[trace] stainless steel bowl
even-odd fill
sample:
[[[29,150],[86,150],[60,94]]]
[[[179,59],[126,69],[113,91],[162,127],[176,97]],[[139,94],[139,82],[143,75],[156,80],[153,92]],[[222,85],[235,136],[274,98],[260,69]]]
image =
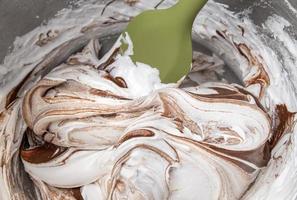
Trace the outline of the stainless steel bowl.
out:
[[[21,36],[33,29],[54,16],[58,11],[64,8],[73,6],[77,0],[29,0],[25,1],[19,0],[0,0],[0,5],[0,61],[2,61],[4,57],[8,52],[17,36]],[[293,37],[297,38],[297,25],[296,14],[289,9],[287,2],[288,2],[295,8],[297,8],[297,1],[293,0],[237,0],[238,1],[230,0],[216,0],[214,1],[229,5],[229,9],[237,13],[250,9],[249,16],[257,26],[261,27],[261,24],[270,16],[274,14],[282,16],[292,23],[293,27],[290,33]],[[97,0],[104,2],[109,2],[106,0]]]
[[[292,40],[297,40],[297,11],[297,0],[256,0],[252,1],[248,0],[213,0],[216,2],[229,6],[228,9],[238,16],[242,16],[243,20],[247,15],[251,20],[253,24],[253,28],[258,31],[260,40],[270,49],[277,55],[284,71],[288,71],[288,79],[292,80],[290,87],[297,88],[297,83],[293,80],[297,80],[297,75],[296,71],[288,66],[285,60],[288,55],[292,56],[292,59],[297,59],[291,51],[295,51],[297,48],[296,46],[291,47],[291,49],[286,49],[290,52],[284,52],[284,41],[275,37],[275,35],[263,28],[265,22],[272,16],[280,16],[291,24],[287,26],[285,31]],[[0,0],[0,62],[4,59],[5,55],[9,52],[15,38],[28,32],[51,18],[60,10],[66,7],[75,6],[72,0],[29,0],[25,1],[17,0]],[[198,38],[197,40],[199,44],[197,48],[205,47],[222,57],[230,67],[231,71],[233,71],[240,77],[241,73],[236,71],[236,67],[232,61],[232,54],[222,54],[216,46],[211,44],[209,41]],[[293,192],[292,196],[285,194],[278,196],[278,199],[296,199],[295,188],[287,192]],[[294,177],[297,173],[296,169],[292,171],[292,183],[294,183]],[[258,181],[256,186],[266,185],[261,181]],[[252,199],[253,194],[248,194],[247,199]],[[293,95],[297,96],[297,90],[293,90]],[[112,40],[106,43],[107,46],[111,44]],[[266,199],[265,194],[263,195],[261,199]],[[293,151],[291,157],[296,157]],[[281,191],[285,191],[281,186],[279,186]],[[270,191],[273,194],[278,191]],[[294,107],[292,111],[297,111]],[[109,2],[104,0],[100,2]],[[282,165],[286,165],[288,163],[283,163]],[[269,191],[264,189],[262,191]]]

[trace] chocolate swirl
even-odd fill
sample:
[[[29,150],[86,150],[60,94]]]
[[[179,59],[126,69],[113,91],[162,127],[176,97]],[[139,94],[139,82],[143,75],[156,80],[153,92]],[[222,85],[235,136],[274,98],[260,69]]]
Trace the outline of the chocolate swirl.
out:
[[[194,38],[197,33],[211,44],[235,56],[231,66],[242,72],[242,87],[218,78],[217,67],[221,74],[224,62],[215,56],[211,57],[195,52],[192,72],[187,78],[188,83],[166,85],[161,83],[156,69],[141,63],[133,63],[129,57],[134,51],[128,37],[119,39],[116,43],[103,57],[99,56],[101,45],[95,37],[99,37],[119,31],[131,17],[126,14],[135,12],[135,8],[151,8],[154,1],[134,1],[126,1],[125,14],[121,10],[123,5],[121,1],[113,1],[104,7],[96,4],[88,5],[77,11],[76,16],[80,16],[82,23],[69,20],[61,28],[58,20],[52,30],[42,30],[50,36],[44,39],[39,30],[25,41],[33,41],[32,46],[28,42],[18,50],[17,59],[9,58],[11,67],[19,63],[20,73],[8,74],[1,81],[0,108],[0,198],[21,200],[34,199],[178,199],[256,199],[270,183],[280,183],[273,180],[283,175],[281,171],[285,158],[290,157],[290,148],[295,147],[292,135],[295,119],[294,107],[279,96],[279,91],[287,86],[280,87],[265,54],[267,49],[261,50],[261,42],[247,39],[254,38],[253,31],[233,23],[233,15],[211,1],[201,14],[201,21],[196,23]],[[126,52],[120,52],[119,41],[127,43],[129,48]],[[210,15],[214,10],[218,11],[220,15]],[[197,74],[200,81],[193,80]],[[267,176],[275,178],[266,181]],[[103,15],[98,21],[98,13]],[[175,1],[167,0],[168,5]],[[196,87],[191,86],[191,81],[195,83]],[[211,82],[219,80],[225,83]],[[85,13],[93,16],[92,20]],[[274,101],[275,96],[280,98]]]
[[[266,165],[267,159],[266,145],[271,129],[270,119],[255,97],[240,87],[221,83],[214,83],[180,89],[173,85],[163,85],[151,80],[159,77],[143,78],[148,81],[131,83],[135,76],[140,76],[138,67],[130,61],[129,55],[117,55],[113,63],[102,69],[97,69],[92,65],[82,62],[62,64],[49,73],[28,91],[23,100],[22,111],[25,122],[34,133],[28,136],[31,141],[41,140],[42,144],[31,144],[29,149],[23,149],[21,155],[26,171],[34,178],[56,188],[80,188],[83,197],[87,199],[96,196],[101,199],[173,199],[201,197],[205,199],[236,199],[240,197],[257,176],[260,168]],[[138,96],[130,89],[141,83],[144,91]],[[142,65],[143,77],[153,73],[153,69]],[[125,76],[119,78],[126,83],[125,88],[114,79],[118,72]],[[85,50],[78,56],[83,57]],[[149,84],[155,84],[154,88]]]

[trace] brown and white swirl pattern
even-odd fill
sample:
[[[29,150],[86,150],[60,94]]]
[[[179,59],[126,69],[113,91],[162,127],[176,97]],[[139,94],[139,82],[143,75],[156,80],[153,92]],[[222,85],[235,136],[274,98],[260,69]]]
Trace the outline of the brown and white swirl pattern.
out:
[[[294,119],[297,108],[294,103],[294,94],[288,85],[291,80],[279,75],[280,65],[267,48],[255,37],[256,33],[248,21],[240,21],[220,4],[210,1],[201,13],[199,19],[194,25],[193,39],[208,44],[211,49],[223,58],[228,54],[234,57],[225,60],[234,70],[241,79],[242,86],[217,78],[222,71],[223,61],[217,57],[195,52],[191,74],[182,82],[174,84],[161,84],[157,69],[141,63],[133,63],[129,57],[133,52],[133,46],[127,36],[118,40],[106,54],[100,55],[102,44],[98,41],[103,37],[120,32],[129,20],[143,9],[171,6],[176,1],[168,0],[159,5],[159,0],[140,1],[112,1],[108,4],[98,3],[83,4],[76,10],[65,12],[45,26],[37,28],[19,41],[19,48],[6,58],[5,65],[0,67],[0,199],[7,200],[53,200],[136,199],[162,200],[167,199],[294,199],[294,173],[290,179],[288,170],[294,171],[295,156]],[[283,181],[284,185],[293,185],[285,188],[286,194],[274,194],[280,179],[291,181]],[[125,41],[129,47],[126,52],[119,52],[119,41]],[[49,38],[42,38],[47,32],[51,33]]]
[[[265,166],[268,159],[266,145],[271,129],[270,119],[256,98],[240,86],[215,83],[181,89],[173,85],[161,85],[153,69],[148,66],[137,66],[132,63],[128,55],[116,55],[113,63],[103,69],[97,68],[78,59],[73,63],[75,57],[51,71],[27,92],[23,100],[22,111],[24,119],[30,131],[27,135],[29,143],[20,152],[26,171],[35,179],[57,188],[80,188],[83,199],[194,199],[198,196],[204,199],[238,199],[254,180],[261,167]],[[144,81],[133,81],[133,85],[141,85],[144,91],[137,96],[129,87],[135,76],[142,76]],[[123,77],[113,76],[114,72],[122,71]],[[78,55],[83,56],[84,51]]]

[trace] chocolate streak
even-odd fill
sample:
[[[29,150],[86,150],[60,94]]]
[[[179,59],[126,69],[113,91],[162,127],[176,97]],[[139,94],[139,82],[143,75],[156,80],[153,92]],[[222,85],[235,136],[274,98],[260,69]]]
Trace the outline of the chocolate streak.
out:
[[[28,149],[22,148],[20,154],[22,159],[28,162],[35,164],[45,163],[60,156],[61,155],[68,149],[63,147],[62,147],[49,143],[45,143],[44,145]]]
[[[255,75],[250,79],[246,81],[246,85],[249,86],[253,84],[260,84],[261,86],[260,94],[260,98],[263,97],[265,89],[270,83],[270,79],[268,74],[265,70],[264,66],[263,65],[259,60],[252,52],[252,50],[245,44],[241,43],[239,44],[235,44],[240,54],[245,57],[251,66],[256,66],[258,67],[258,71],[256,75]]]
[[[105,78],[113,82],[117,85],[122,88],[127,88],[127,85],[125,81],[122,77],[115,77],[115,78],[109,74],[104,77]]]
[[[283,136],[285,134],[289,131],[290,131],[290,128],[293,127],[294,119],[296,113],[289,112],[287,106],[283,104],[276,106],[276,113],[277,117],[276,122],[276,127],[274,128],[272,137],[269,142],[269,145],[271,150],[276,146],[278,142]]]
[[[81,188],[72,188],[70,191],[70,192],[73,196],[73,197],[77,199],[75,200],[84,200],[81,194],[80,189]]]

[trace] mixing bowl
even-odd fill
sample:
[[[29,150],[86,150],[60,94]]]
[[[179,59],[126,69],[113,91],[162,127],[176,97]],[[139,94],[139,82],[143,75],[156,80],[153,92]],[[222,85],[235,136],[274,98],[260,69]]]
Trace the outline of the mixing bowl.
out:
[[[229,82],[240,84],[250,89],[253,95],[259,98],[261,102],[272,118],[273,133],[270,138],[271,157],[267,167],[263,168],[254,182],[241,198],[246,199],[271,199],[284,200],[297,198],[297,131],[295,125],[295,112],[297,112],[297,68],[297,2],[293,0],[257,0],[253,1],[245,0],[211,0],[199,15],[194,25],[193,32],[193,43],[196,50],[209,55],[215,54],[219,59],[223,60],[225,73],[218,75]],[[4,108],[10,91],[17,86],[26,75],[33,69],[45,69],[36,72],[36,77],[43,76],[46,72],[65,60],[70,54],[79,50],[87,43],[90,38],[99,38],[103,45],[102,55],[108,50],[125,26],[130,17],[135,15],[141,11],[157,5],[158,1],[150,1],[142,0],[135,4],[123,0],[113,1],[82,1],[78,2],[69,0],[61,1],[57,0],[37,1],[1,0],[0,5],[0,42],[1,46],[0,57],[3,63],[0,67],[0,115]],[[42,196],[38,191],[34,191],[33,183],[26,174],[15,150],[20,146],[22,137],[18,136],[11,140],[4,132],[4,127],[0,127],[0,157],[2,161],[0,165],[0,199],[38,199]],[[70,25],[82,23],[83,34],[73,33],[69,38],[68,43],[61,47],[59,42],[44,50],[44,54],[51,52],[57,58],[53,60],[44,60],[40,57],[34,57],[36,49],[32,48],[30,53],[22,51],[31,47],[29,42],[23,39],[31,39],[38,32],[46,31],[48,25],[59,28],[70,30]],[[119,16],[117,24],[111,21],[99,22],[95,20],[89,22],[83,14],[79,22],[70,20],[72,16],[79,16],[79,12],[74,11],[82,8],[89,10],[90,19],[99,11],[110,17],[116,12]],[[56,18],[68,17],[64,24],[58,24],[56,20],[47,21],[57,14]],[[21,36],[40,25],[44,24],[36,32],[32,32],[13,43],[16,37]],[[161,4],[160,8],[172,5],[175,1],[167,0]],[[94,2],[94,11],[90,6],[86,6],[87,2]],[[15,126],[22,132],[24,127]],[[5,156],[10,149],[14,149],[10,154]],[[62,48],[58,51],[54,51],[57,46]],[[15,55],[19,56],[18,60],[13,59]],[[3,57],[11,52],[11,56]],[[41,40],[40,47],[45,40]],[[96,6],[100,4],[109,6]],[[35,78],[32,83],[39,79]],[[74,10],[73,14],[70,10]]]

